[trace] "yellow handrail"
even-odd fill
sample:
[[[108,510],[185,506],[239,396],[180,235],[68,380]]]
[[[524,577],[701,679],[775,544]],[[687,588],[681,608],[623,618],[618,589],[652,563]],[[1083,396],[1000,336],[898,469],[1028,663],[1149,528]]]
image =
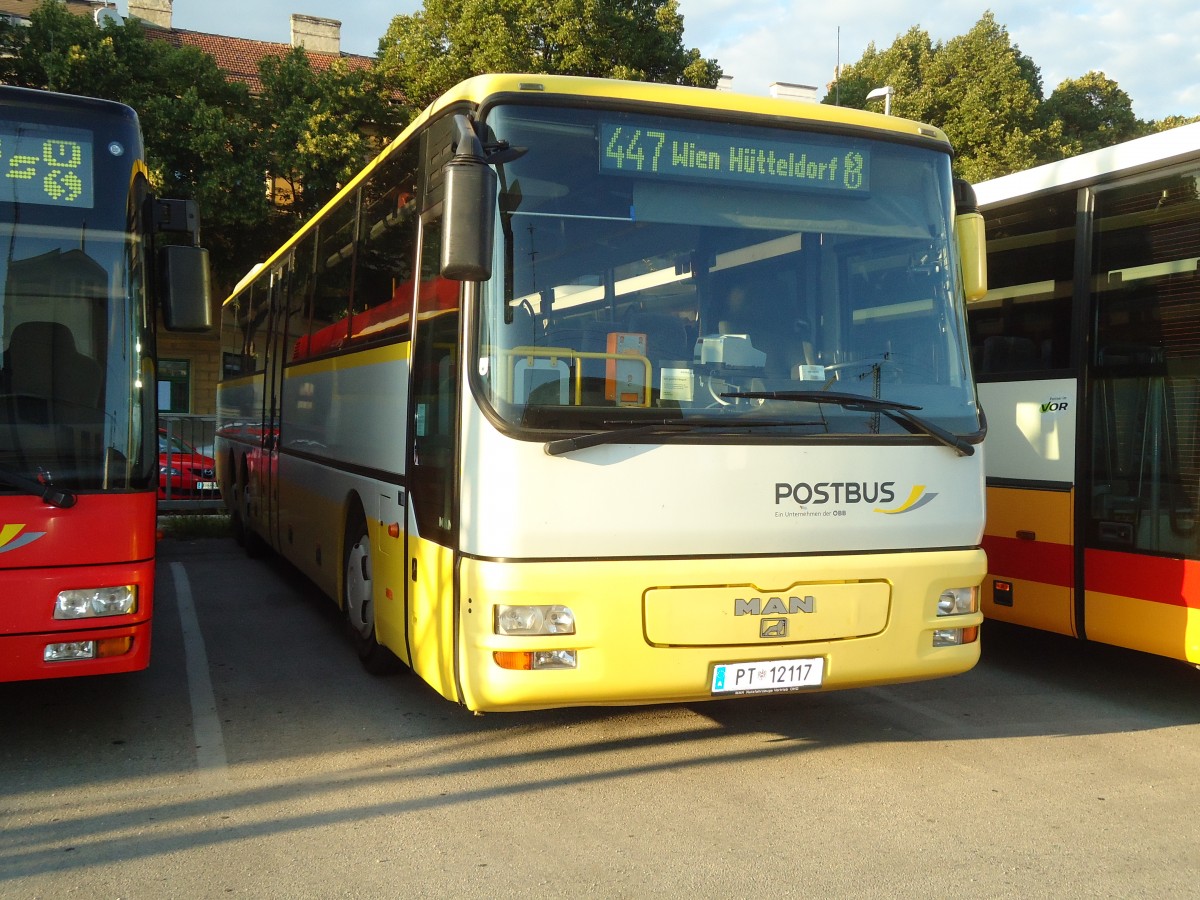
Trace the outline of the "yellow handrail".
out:
[[[651,403],[652,364],[648,358],[637,354],[582,351],[571,348],[557,347],[520,346],[510,349],[501,349],[500,354],[509,358],[508,373],[509,402],[514,402],[514,371],[517,360],[523,356],[531,362],[535,358],[555,359],[559,357],[571,358],[575,363],[575,388],[574,405],[582,406],[582,379],[580,375],[581,361],[586,359],[618,360],[623,361],[640,360],[645,367],[645,378],[643,388],[643,407],[649,407]]]

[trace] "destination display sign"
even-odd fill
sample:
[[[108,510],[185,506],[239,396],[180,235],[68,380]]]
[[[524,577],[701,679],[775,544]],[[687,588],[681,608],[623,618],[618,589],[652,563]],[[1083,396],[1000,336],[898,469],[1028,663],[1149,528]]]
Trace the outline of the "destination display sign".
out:
[[[789,189],[820,190],[843,194],[865,194],[869,192],[870,152],[860,141],[836,141],[792,140],[785,134],[765,138],[745,131],[731,134],[672,126],[668,121],[645,125],[603,120],[599,123],[600,172],[652,178],[673,179]]]
[[[77,208],[91,208],[94,202],[93,149],[91,132],[83,130],[0,120],[0,201]]]

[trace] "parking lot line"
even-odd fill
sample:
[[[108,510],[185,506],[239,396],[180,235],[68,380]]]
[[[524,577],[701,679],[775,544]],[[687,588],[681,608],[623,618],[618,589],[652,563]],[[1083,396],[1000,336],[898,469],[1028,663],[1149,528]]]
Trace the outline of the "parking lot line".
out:
[[[197,766],[201,773],[207,776],[222,779],[227,778],[227,757],[220,720],[218,716],[205,645],[196,614],[189,580],[182,562],[172,562],[171,567],[183,638]]]

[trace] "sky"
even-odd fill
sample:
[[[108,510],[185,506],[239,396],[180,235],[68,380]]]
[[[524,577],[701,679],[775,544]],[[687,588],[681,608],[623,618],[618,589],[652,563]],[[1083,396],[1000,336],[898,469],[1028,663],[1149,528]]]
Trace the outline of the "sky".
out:
[[[1132,98],[1134,114],[1143,119],[1200,115],[1200,5],[1194,0],[1155,0],[1141,4],[1126,0],[1064,0],[1051,6],[1044,0],[1017,0],[974,6],[955,0],[858,0],[815,4],[798,0],[677,0],[685,24],[684,45],[716,60],[733,81],[733,90],[764,95],[773,81],[816,86],[821,98],[839,63],[856,63],[871,42],[881,51],[914,26],[926,31],[935,43],[965,34],[989,8],[1011,39],[1040,69],[1046,97],[1061,82],[1096,69],[1115,81]],[[420,0],[174,0],[173,23],[175,28],[286,43],[290,41],[290,14],[300,13],[340,20],[343,51],[373,56],[393,16],[419,10]],[[117,0],[120,13],[127,13],[127,0]]]

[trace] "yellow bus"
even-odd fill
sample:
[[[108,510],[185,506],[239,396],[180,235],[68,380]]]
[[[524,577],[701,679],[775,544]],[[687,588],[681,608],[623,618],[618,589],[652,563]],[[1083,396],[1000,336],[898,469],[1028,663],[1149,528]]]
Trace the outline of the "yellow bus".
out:
[[[981,398],[989,419],[987,462],[988,514],[985,542],[990,567],[982,604],[991,618],[1200,664],[1200,533],[1197,529],[1200,471],[1200,124],[1193,124],[980,184],[977,199],[986,216],[990,292],[970,309],[970,329]]]
[[[486,75],[463,82],[436,101],[224,302],[217,474],[240,538],[252,552],[273,547],[338,602],[367,669],[384,672],[402,661],[442,695],[475,711],[668,702],[869,685],[962,673],[978,661],[984,486],[979,444],[984,432],[968,358],[964,299],[984,290],[982,222],[969,186],[953,180],[946,136],[928,126],[853,110],[674,86],[537,75]]]

